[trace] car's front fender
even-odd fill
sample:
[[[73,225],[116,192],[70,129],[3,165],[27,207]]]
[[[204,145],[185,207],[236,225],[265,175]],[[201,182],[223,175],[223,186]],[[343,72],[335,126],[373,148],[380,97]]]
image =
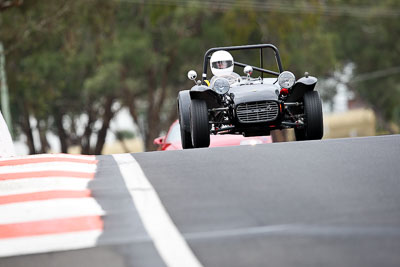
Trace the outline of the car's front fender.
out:
[[[208,109],[209,108],[216,108],[221,106],[222,105],[221,100],[221,96],[218,94],[213,90],[211,88],[204,85],[195,85],[190,89],[190,93],[191,99],[201,99],[206,101]]]
[[[295,102],[301,100],[306,92],[311,91],[313,91],[318,80],[315,77],[311,76],[307,76],[309,77],[303,77],[296,81],[291,90],[291,93],[287,99],[286,102]]]

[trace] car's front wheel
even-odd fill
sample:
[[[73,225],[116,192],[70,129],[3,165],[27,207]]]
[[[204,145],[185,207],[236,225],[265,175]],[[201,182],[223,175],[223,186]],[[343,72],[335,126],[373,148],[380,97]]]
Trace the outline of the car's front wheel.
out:
[[[194,148],[207,147],[210,145],[210,134],[208,116],[208,111],[206,101],[202,100],[195,99],[191,101],[190,114],[192,143]]]
[[[294,130],[296,141],[301,141],[306,140],[305,131],[305,129],[303,128],[295,128]]]
[[[317,140],[322,139],[323,135],[323,120],[322,105],[320,97],[318,91],[311,91],[304,94],[304,121],[305,125],[303,129],[295,129],[296,140]]]
[[[190,95],[188,90],[184,90],[186,91],[180,91],[178,95],[178,115],[180,126],[181,137],[181,141],[183,149],[188,149],[193,148],[190,127],[190,110],[191,100]]]

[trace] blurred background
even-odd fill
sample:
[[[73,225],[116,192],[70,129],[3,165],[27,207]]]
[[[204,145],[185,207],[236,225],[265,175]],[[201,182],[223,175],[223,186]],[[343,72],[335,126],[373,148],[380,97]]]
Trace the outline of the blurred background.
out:
[[[201,74],[204,52],[211,47],[264,43],[273,43],[279,48],[284,68],[293,72],[299,79],[306,71],[319,78],[318,89],[324,101],[325,138],[334,138],[399,133],[400,113],[400,0],[313,0],[307,1],[293,0],[247,1],[225,0],[218,1],[174,0],[84,0],[76,1],[54,0],[0,0],[0,54],[1,110],[12,133],[18,154],[29,154],[55,152],[91,154],[102,154],[147,151],[157,149],[152,140],[166,132],[173,121],[177,119],[176,100],[178,91],[191,88],[193,82],[186,79],[187,70],[193,69]],[[257,62],[255,55],[233,55],[240,61],[248,63]],[[275,63],[271,59],[268,63],[272,69]]]

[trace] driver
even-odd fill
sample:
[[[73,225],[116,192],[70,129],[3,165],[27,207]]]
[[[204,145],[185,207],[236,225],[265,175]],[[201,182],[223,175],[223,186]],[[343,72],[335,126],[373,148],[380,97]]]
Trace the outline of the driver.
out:
[[[222,50],[213,53],[210,60],[210,64],[211,70],[214,76],[211,80],[211,85],[215,80],[216,78],[221,77],[228,79],[228,80],[231,85],[237,82],[240,77],[238,74],[233,72],[234,66],[234,61],[232,56],[229,52]]]

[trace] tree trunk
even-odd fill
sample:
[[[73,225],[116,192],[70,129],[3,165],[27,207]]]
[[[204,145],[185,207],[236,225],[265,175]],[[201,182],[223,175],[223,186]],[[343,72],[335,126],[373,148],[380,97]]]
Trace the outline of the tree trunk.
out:
[[[30,124],[29,114],[25,107],[23,108],[24,116],[23,114],[22,128],[27,138],[27,145],[29,150],[29,154],[35,154],[37,153],[35,147],[32,130],[32,128]]]
[[[114,115],[114,114],[112,110],[112,106],[114,102],[115,97],[108,97],[104,106],[105,112],[104,110],[103,119],[103,123],[101,128],[98,134],[96,146],[94,152],[95,155],[100,155],[104,146],[107,134],[109,128],[110,122]]]
[[[61,148],[61,152],[64,153],[68,153],[68,149],[67,134],[63,126],[63,116],[64,116],[60,111],[56,111],[55,114],[55,123],[57,130],[58,135],[60,142]]]
[[[153,143],[153,139],[157,137],[159,124],[159,114],[156,113],[155,101],[156,101],[155,97],[156,85],[157,87],[155,76],[155,70],[152,69],[148,71],[147,79],[148,81],[148,100],[147,121],[147,125],[144,132],[145,133],[144,137],[145,149],[147,151],[152,151],[156,149]]]
[[[158,137],[159,129],[159,117],[153,111],[148,118],[148,128],[146,132],[145,141],[145,150],[148,151],[153,151],[157,149],[156,145],[154,145],[153,140]]]
[[[88,117],[88,122],[85,128],[85,130],[81,138],[81,153],[87,155],[92,154],[91,152],[90,139],[93,131],[93,127],[94,119],[93,111],[91,109],[87,111]]]
[[[50,147],[49,143],[48,142],[46,134],[47,130],[47,125],[46,121],[40,120],[38,120],[38,124],[37,126],[39,133],[40,142],[41,144],[40,153],[47,153]]]

